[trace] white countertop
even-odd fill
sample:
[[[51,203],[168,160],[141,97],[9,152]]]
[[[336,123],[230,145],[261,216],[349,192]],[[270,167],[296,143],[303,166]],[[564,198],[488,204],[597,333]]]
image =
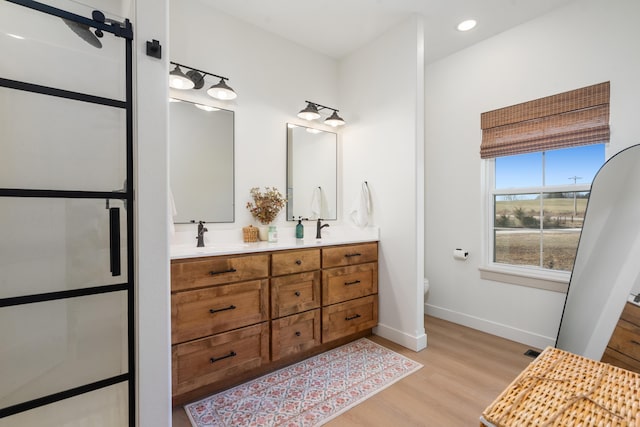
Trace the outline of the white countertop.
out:
[[[322,230],[323,239],[315,239],[315,233],[309,233],[311,229],[305,230],[306,237],[302,239],[292,238],[296,230],[292,227],[278,227],[279,237],[278,241],[273,243],[265,242],[243,243],[242,238],[242,229],[220,230],[211,230],[205,234],[205,247],[196,248],[196,240],[193,232],[186,232],[182,235],[173,236],[173,243],[170,247],[170,259],[177,259],[258,252],[310,248],[333,245],[348,244],[379,241],[379,227],[371,227],[359,228],[347,226],[332,226]]]

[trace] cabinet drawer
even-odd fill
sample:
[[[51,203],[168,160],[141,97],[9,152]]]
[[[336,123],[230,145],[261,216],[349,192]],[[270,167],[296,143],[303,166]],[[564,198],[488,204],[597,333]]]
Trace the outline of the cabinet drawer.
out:
[[[640,326],[640,306],[627,302],[624,308],[620,318],[621,319],[633,324]]]
[[[275,360],[310,349],[321,344],[321,329],[320,325],[321,319],[320,308],[300,314],[293,315],[272,321],[272,359]]]
[[[268,279],[217,286],[208,288],[182,292],[172,295],[172,343],[177,343],[210,335],[264,321],[268,319]]]
[[[177,345],[172,348],[173,378],[173,395],[178,394],[204,386],[226,378],[232,377],[254,368],[261,366],[269,361],[269,330],[268,321],[256,325],[212,336],[208,338]]]
[[[619,320],[619,321],[612,335],[608,345],[611,348],[633,359],[640,361],[640,326],[637,326],[624,320]]]
[[[289,251],[272,253],[272,276],[278,276],[320,269],[320,249],[309,249],[311,250]]]
[[[378,259],[378,246],[376,242],[371,243],[359,244],[332,247],[328,248],[323,248],[322,253],[322,258],[323,268],[332,267],[345,266],[375,261]]]
[[[323,271],[323,305],[332,304],[376,293],[378,288],[378,278],[377,263],[369,263],[358,265],[331,269]]]
[[[301,312],[320,307],[320,283],[321,275],[319,270],[314,272],[310,272],[272,278],[271,281],[271,298],[272,318],[277,318]]]
[[[371,328],[377,325],[378,319],[378,302],[377,294],[333,305],[322,308],[322,342],[324,343]]]
[[[171,292],[202,287],[268,277],[269,273],[269,255],[261,255],[237,256],[223,256],[184,260],[173,260],[171,264]]]

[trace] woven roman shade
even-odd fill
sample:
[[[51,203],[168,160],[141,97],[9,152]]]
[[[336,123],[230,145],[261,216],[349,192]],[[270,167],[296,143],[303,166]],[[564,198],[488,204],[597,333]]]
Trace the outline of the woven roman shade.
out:
[[[610,81],[507,107],[483,113],[481,117],[481,126],[483,133],[480,154],[483,159],[583,145],[608,142],[610,134],[609,117]]]

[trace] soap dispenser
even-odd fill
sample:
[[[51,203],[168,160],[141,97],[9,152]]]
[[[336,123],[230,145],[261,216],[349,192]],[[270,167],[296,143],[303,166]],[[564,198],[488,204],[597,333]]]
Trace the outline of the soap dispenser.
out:
[[[301,222],[302,221],[302,217],[300,215],[298,222],[298,223],[296,226],[296,238],[299,239],[303,239],[304,237],[304,227]]]

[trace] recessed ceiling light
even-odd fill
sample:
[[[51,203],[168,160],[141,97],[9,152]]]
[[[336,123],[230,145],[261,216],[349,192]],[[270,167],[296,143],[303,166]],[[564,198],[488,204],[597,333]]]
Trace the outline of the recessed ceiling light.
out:
[[[468,19],[459,23],[457,27],[458,31],[468,31],[474,28],[477,24],[476,20],[472,19]]]

